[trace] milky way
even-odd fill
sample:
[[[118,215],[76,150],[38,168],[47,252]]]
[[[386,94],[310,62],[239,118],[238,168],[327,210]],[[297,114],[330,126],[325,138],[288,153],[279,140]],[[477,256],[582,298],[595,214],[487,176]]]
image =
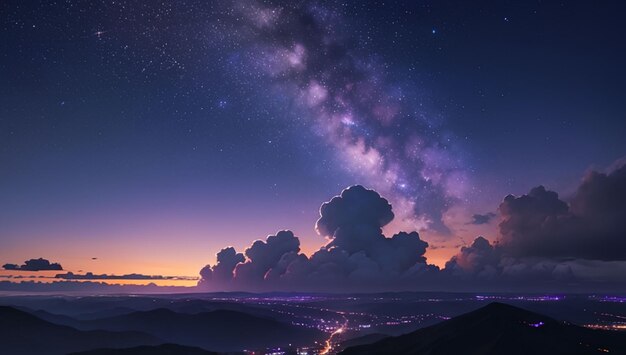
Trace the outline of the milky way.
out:
[[[194,275],[203,264],[201,286],[228,289],[255,289],[383,290],[475,288],[479,281],[489,288],[575,286],[596,291],[600,282],[615,290],[624,288],[626,218],[625,119],[626,47],[622,3],[552,2],[383,1],[171,0],[157,1],[34,1],[4,0],[0,6],[4,18],[0,35],[0,208],[1,276],[62,268],[75,275]],[[316,239],[311,228],[318,217]],[[578,182],[584,170],[594,171]],[[611,169],[600,169],[618,160]]]
[[[346,19],[337,10],[321,6],[313,2],[297,2],[280,6],[251,2],[240,2],[229,11],[233,16],[231,22],[223,21],[218,31],[236,35],[242,43],[235,57],[242,58],[248,74],[267,82],[267,90],[286,96],[291,105],[285,112],[286,120],[295,120],[305,116],[305,122],[296,122],[322,139],[333,151],[338,165],[358,182],[374,188],[393,201],[399,224],[405,228],[431,229],[444,234],[450,231],[441,219],[446,210],[464,197],[467,179],[454,139],[442,126],[438,116],[428,114],[418,99],[406,94],[407,88],[391,84],[386,78],[385,65],[376,54],[363,49],[362,39],[345,36]]]

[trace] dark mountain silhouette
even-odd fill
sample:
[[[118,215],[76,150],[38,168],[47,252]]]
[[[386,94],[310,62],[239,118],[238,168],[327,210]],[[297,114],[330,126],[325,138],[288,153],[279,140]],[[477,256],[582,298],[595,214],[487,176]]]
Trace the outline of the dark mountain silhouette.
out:
[[[155,345],[163,342],[153,336],[138,332],[85,331],[81,331],[70,327],[51,323],[26,312],[10,307],[0,306],[0,353],[16,355],[25,354],[48,354],[52,355],[98,348],[117,348],[144,345]]]
[[[617,332],[593,330],[558,321],[548,317],[509,305],[498,303],[492,303],[484,307],[426,328],[401,336],[387,338],[372,344],[352,347],[340,353],[344,355],[395,354],[399,355],[418,354],[507,354],[511,355],[518,354],[598,354],[611,353],[626,354],[626,334]]]
[[[82,313],[72,317],[79,320],[90,320],[127,314],[137,311],[137,309],[135,309],[124,307],[115,307],[113,308],[107,309],[90,312]]]
[[[69,355],[218,355],[218,353],[209,351],[196,347],[191,347],[172,344],[162,344],[164,345],[152,346],[142,346],[120,349],[100,349],[73,353]]]
[[[292,318],[288,315],[285,315],[262,307],[249,305],[244,303],[230,302],[222,302],[199,300],[191,300],[183,302],[174,302],[157,308],[166,308],[179,313],[186,313],[191,314],[215,311],[220,310],[226,310],[240,312],[264,318],[270,318],[285,322],[287,322]]]
[[[69,316],[56,314],[48,312],[44,310],[36,310],[36,311],[25,308],[19,308],[23,311],[31,314],[45,321],[59,325],[63,325],[68,326],[74,328],[80,329],[80,321],[74,318]]]
[[[136,330],[150,334],[171,343],[195,346],[218,351],[237,351],[245,349],[253,349],[277,346],[308,344],[325,339],[325,333],[316,330],[299,327],[277,321],[269,318],[265,318],[234,311],[222,310],[193,314],[177,313],[168,309],[158,309],[150,311],[136,312],[119,316],[81,322],[82,329],[100,329],[114,331]]]
[[[140,296],[136,297],[118,296],[96,297],[98,296],[74,297],[18,297],[12,296],[0,298],[0,304],[14,307],[39,316],[36,312],[43,310],[49,313],[40,317],[68,316],[73,319],[64,319],[58,317],[54,320],[48,320],[54,323],[74,326],[76,320],[80,321],[114,317],[139,311],[148,311],[160,308],[166,308],[179,313],[199,313],[220,310],[229,310],[241,312],[265,318],[270,318],[289,323],[294,319],[283,312],[277,312],[274,307],[267,305],[250,304],[243,302],[193,298],[199,295],[183,297],[179,296],[162,296]],[[229,298],[236,294],[227,294]]]

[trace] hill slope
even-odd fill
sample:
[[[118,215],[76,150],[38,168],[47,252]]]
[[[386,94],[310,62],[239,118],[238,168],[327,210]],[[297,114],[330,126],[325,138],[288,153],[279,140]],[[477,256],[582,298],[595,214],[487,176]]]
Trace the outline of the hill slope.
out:
[[[295,326],[268,318],[260,317],[240,312],[223,310],[193,314],[178,313],[168,309],[158,309],[150,311],[139,312],[113,317],[84,322],[80,325],[84,329],[99,329],[119,331],[135,330],[150,334],[171,343],[200,347],[217,351],[235,351],[287,345],[311,344],[315,341],[324,339],[325,334],[319,331]]]
[[[158,344],[163,343],[155,337],[137,332],[84,331],[48,322],[26,312],[10,307],[0,306],[0,353],[5,354],[61,354],[98,348],[116,348]]]
[[[399,355],[418,354],[510,354],[605,354],[607,349],[611,354],[618,353],[626,354],[626,333],[593,330],[557,321],[551,318],[508,305],[499,303],[492,303],[484,307],[440,323],[402,336],[387,338],[372,344],[353,347],[347,349],[340,354],[345,355],[395,354]]]

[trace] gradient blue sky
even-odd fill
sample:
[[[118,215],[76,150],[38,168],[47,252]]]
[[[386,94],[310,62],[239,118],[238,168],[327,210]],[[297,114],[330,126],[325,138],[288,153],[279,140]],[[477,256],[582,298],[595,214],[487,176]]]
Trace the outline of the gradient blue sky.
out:
[[[379,177],[347,168],[341,145],[300,121],[308,113],[293,107],[287,83],[279,91],[270,77],[256,74],[244,57],[255,50],[255,43],[272,43],[276,38],[242,38],[227,5],[201,1],[174,2],[28,2],[8,0],[0,4],[0,262],[16,263],[39,256],[63,263],[66,269],[98,272],[194,275],[226,244],[242,250],[253,240],[289,227],[301,238],[305,252],[315,250],[325,242],[313,229],[320,204],[351,184],[377,185]],[[343,30],[335,39],[374,68],[365,73],[384,83],[375,88],[392,98],[409,97],[403,109],[427,117],[431,138],[444,143],[465,178],[463,195],[448,206],[445,222],[452,232],[424,229],[422,239],[448,247],[429,252],[432,262],[442,264],[463,240],[483,233],[490,239],[496,238],[495,222],[481,226],[466,226],[472,214],[494,212],[505,194],[523,194],[540,183],[566,196],[574,190],[586,169],[603,169],[626,153],[626,45],[623,20],[624,6],[620,2],[490,1],[471,6],[464,1],[311,3],[334,14],[331,22]],[[420,199],[420,194],[393,188],[387,196],[395,207],[397,199]],[[412,179],[413,166],[400,160],[395,163]],[[369,128],[367,136],[381,137],[390,131]],[[429,215],[428,205],[420,212]]]

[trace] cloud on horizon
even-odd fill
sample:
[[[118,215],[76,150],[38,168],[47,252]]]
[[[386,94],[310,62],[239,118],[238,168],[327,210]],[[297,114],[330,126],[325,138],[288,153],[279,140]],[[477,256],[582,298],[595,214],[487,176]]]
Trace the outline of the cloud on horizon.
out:
[[[505,197],[498,209],[500,220],[498,237],[494,243],[483,237],[477,237],[470,245],[461,247],[442,269],[428,263],[425,254],[430,245],[416,232],[401,232],[387,238],[381,229],[394,219],[393,207],[377,192],[358,185],[349,187],[321,206],[316,228],[318,234],[327,240],[326,244],[309,256],[301,252],[299,239],[289,230],[280,231],[262,240],[255,241],[241,253],[232,247],[223,248],[217,255],[217,264],[204,266],[196,291],[276,291],[359,292],[436,290],[459,291],[530,291],[545,292],[626,291],[626,177],[626,164],[606,173],[591,172],[586,175],[573,196],[566,201],[560,199],[557,193],[540,186],[533,188],[526,195]],[[49,283],[0,281],[0,290],[42,291],[51,290],[87,291],[92,290],[119,290],[96,282],[71,280],[110,279],[162,279],[167,277],[136,274],[118,276],[112,275],[76,274],[68,273],[56,275],[66,280]],[[23,264],[28,268],[57,267],[43,259],[33,259]],[[154,285],[137,290],[170,290]]]
[[[214,267],[208,266],[201,271],[202,278],[198,284],[202,287],[212,288],[264,290],[275,287],[292,290],[303,290],[365,288],[375,285],[383,286],[413,276],[437,271],[438,267],[427,264],[424,256],[428,243],[420,239],[418,232],[398,233],[389,238],[382,235],[382,228],[394,218],[391,205],[375,191],[357,185],[345,189],[342,193],[322,205],[316,227],[317,232],[328,239],[328,243],[310,256],[300,253],[300,240],[290,231],[281,231],[262,240],[257,240],[242,254],[237,253],[233,247],[224,248],[218,255],[218,262]],[[216,278],[216,270],[225,270]]]
[[[71,280],[191,280],[198,279],[194,277],[174,276],[150,275],[137,274],[136,273],[121,275],[95,274],[88,272],[84,274],[75,274],[71,272],[66,272],[68,273],[54,275],[54,278],[60,279]]]
[[[329,241],[310,256],[300,253],[299,239],[290,231],[286,230],[254,242],[243,254],[230,247],[221,250],[216,266],[207,266],[202,270],[199,285],[203,289],[248,290],[286,290],[335,291],[444,289],[516,287],[521,288],[565,286],[582,289],[590,285],[623,285],[626,279],[626,165],[608,173],[589,172],[569,202],[559,199],[558,194],[541,186],[534,188],[526,195],[505,197],[498,210],[500,215],[499,238],[493,243],[482,237],[477,237],[470,246],[464,246],[448,261],[443,269],[427,263],[425,255],[428,245],[416,232],[401,232],[389,237],[383,235],[382,228],[395,218],[390,203],[375,191],[357,185],[348,188],[322,205],[315,230]],[[496,216],[495,212],[473,216],[473,224],[489,223]]]
[[[556,192],[550,191],[541,186],[532,189],[529,194],[518,197],[509,194],[498,208],[503,219],[500,224],[501,244],[510,255],[556,258],[572,258],[608,261],[626,261],[626,164],[609,173],[591,172],[586,175],[569,203],[561,200]]]
[[[557,193],[540,186],[531,189],[529,193],[518,197],[508,194],[498,208],[502,218],[499,225],[500,238],[493,244],[481,236],[476,238],[470,247],[464,247],[447,262],[444,270],[462,278],[478,280],[527,279],[569,282],[580,282],[585,279],[591,282],[626,282],[626,165],[622,165],[607,173],[592,171],[586,175],[569,202],[560,199]]]
[[[100,294],[141,293],[162,293],[166,292],[173,293],[182,293],[191,292],[195,289],[194,287],[172,286],[158,286],[153,283],[146,285],[129,285],[111,284],[103,282],[83,281],[70,281],[65,280],[61,281],[47,282],[24,281],[20,282],[0,281],[0,291],[27,292],[71,292],[89,294],[97,293]]]
[[[48,260],[41,258],[36,259],[31,259],[26,261],[21,265],[7,263],[3,265],[4,270],[19,271],[40,271],[59,270],[63,270],[61,264],[57,263],[52,263]]]

